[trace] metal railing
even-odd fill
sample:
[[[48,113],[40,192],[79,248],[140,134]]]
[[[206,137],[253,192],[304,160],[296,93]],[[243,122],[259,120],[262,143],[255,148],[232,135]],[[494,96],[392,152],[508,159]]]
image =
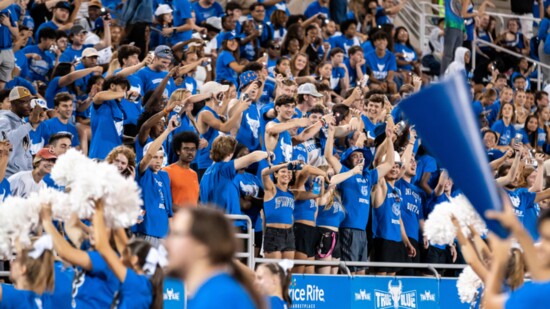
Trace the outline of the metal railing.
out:
[[[541,67],[545,68],[550,69],[550,65],[533,59],[519,53],[514,52],[510,50],[487,41],[481,40],[474,38],[472,45],[473,46],[472,55],[472,67],[476,67],[477,50],[475,47],[479,45],[482,46],[487,46],[492,48],[498,51],[520,58],[524,58],[530,63],[537,64],[537,89],[541,90],[542,80],[543,80],[541,72]]]
[[[236,236],[238,239],[242,239],[246,240],[246,252],[237,252],[236,258],[243,259],[247,259],[247,264],[249,268],[254,269],[254,231],[251,220],[248,216],[244,215],[226,215],[227,218],[234,221],[246,221],[247,229],[247,233],[237,233]]]

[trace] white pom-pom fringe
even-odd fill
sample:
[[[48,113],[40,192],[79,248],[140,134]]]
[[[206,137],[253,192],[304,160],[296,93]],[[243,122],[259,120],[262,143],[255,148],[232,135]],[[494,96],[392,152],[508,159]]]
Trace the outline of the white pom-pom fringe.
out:
[[[456,284],[458,292],[459,297],[462,303],[471,303],[480,298],[479,292],[480,294],[479,288],[482,287],[482,282],[470,266],[467,266],[462,272],[459,276]]]

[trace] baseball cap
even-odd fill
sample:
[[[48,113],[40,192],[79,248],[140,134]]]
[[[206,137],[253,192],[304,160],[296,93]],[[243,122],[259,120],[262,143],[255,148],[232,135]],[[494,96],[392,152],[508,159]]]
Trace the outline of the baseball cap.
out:
[[[33,99],[32,99],[30,103],[32,109],[33,108],[37,105],[44,109],[48,109],[47,104],[47,102],[45,100],[37,98]]]
[[[230,32],[226,32],[222,38],[222,41],[227,41],[237,39],[238,37],[234,34]]]
[[[70,34],[74,35],[82,33],[82,32],[87,33],[87,31],[80,25],[74,25],[70,30]]]
[[[90,1],[88,6],[90,7],[94,6],[100,8],[102,8],[103,7],[101,1],[97,0],[94,0]]]
[[[54,9],[59,9],[57,8],[66,9],[70,11],[71,11],[71,8],[69,3],[64,1],[60,1],[62,2],[58,2],[54,7]]]
[[[239,91],[247,86],[253,82],[258,80],[259,77],[257,73],[249,70],[240,74],[239,78],[240,84]]]
[[[396,151],[394,151],[394,162],[397,163],[401,164],[402,162],[401,163],[401,158],[398,152]],[[382,158],[382,161],[385,161],[386,157],[386,156],[385,154]]]
[[[27,88],[19,86],[17,86],[12,89],[9,94],[9,101],[11,102],[22,99],[28,98],[32,98],[34,97]]]
[[[172,51],[170,47],[165,45],[160,45],[156,47],[154,51],[154,55],[159,58],[172,59],[173,59],[173,55]]]
[[[311,95],[315,97],[323,97],[323,94],[319,93],[316,88],[312,83],[305,83],[301,85],[300,85],[298,89],[298,94],[304,94]]]
[[[211,26],[217,30],[220,31],[222,30],[222,26],[221,17],[213,16],[210,17],[206,19],[206,24]]]
[[[94,48],[92,47],[91,47],[84,49],[84,51],[82,53],[82,58],[91,57],[99,57],[98,51]]]
[[[49,148],[41,148],[36,154],[34,158],[33,163],[35,164],[39,162],[44,159],[47,160],[53,159],[57,159],[57,155]]]
[[[230,87],[227,85],[223,85],[213,81],[212,81],[205,83],[200,89],[200,93],[203,94],[216,94],[218,93],[227,91]]]
[[[155,16],[159,16],[163,14],[165,14],[172,13],[173,11],[170,7],[169,5],[165,4],[160,4],[154,12]]]

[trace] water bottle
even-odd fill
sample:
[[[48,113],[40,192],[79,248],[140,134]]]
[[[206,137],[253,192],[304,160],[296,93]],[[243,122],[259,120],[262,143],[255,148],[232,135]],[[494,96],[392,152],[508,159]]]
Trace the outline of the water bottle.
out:
[[[318,179],[314,179],[313,184],[313,186],[312,193],[316,195],[320,194],[321,189],[320,184]]]

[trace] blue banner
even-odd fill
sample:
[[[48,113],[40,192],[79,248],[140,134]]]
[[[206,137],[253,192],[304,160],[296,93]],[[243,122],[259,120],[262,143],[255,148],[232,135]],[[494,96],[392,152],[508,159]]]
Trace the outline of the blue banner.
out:
[[[294,275],[289,289],[291,298],[293,302],[292,308],[324,309],[343,308],[350,308],[351,278],[346,276]]]
[[[399,105],[415,128],[432,155],[448,170],[450,176],[459,189],[465,194],[478,212],[487,223],[489,229],[504,238],[509,233],[496,221],[485,218],[485,210],[502,210],[502,204],[480,135],[480,129],[472,108],[472,102],[462,74],[455,74],[442,82],[434,84],[403,100]]]

